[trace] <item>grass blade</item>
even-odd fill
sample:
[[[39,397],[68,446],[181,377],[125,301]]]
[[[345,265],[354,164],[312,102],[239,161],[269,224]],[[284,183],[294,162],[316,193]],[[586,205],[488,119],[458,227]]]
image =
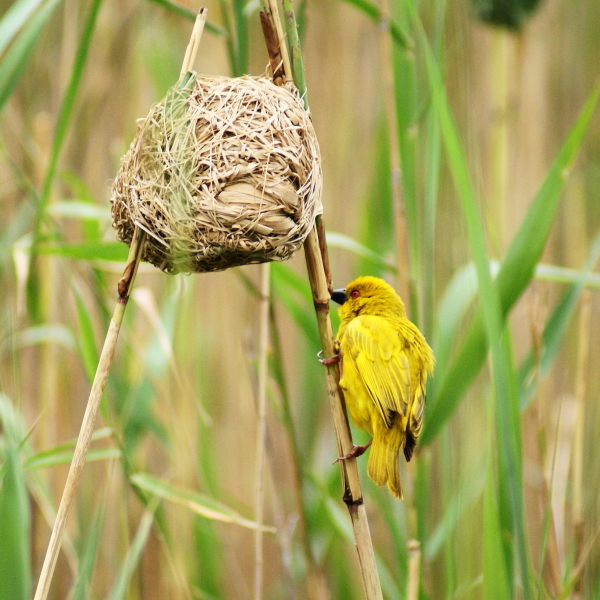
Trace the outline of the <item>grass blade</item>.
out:
[[[146,544],[154,518],[155,503],[154,508],[146,511],[141,518],[139,526],[128,552],[120,572],[110,595],[109,600],[123,600],[126,596],[129,584],[134,571],[140,559],[143,550]]]
[[[77,310],[77,315],[79,328],[78,347],[80,358],[90,383],[93,382],[98,361],[99,355],[96,345],[92,320],[88,311],[77,289],[73,286]]]
[[[234,76],[242,76],[248,72],[248,20],[244,10],[245,0],[233,0],[233,8],[235,28],[236,38],[237,72],[234,72]]]
[[[52,455],[63,453],[66,451],[74,449],[76,445],[76,439],[72,439],[68,441],[52,448],[36,454],[27,458],[24,464],[25,468],[29,468],[33,462],[44,458],[54,456]],[[94,441],[111,437],[114,433],[111,428],[106,427],[96,430],[92,435],[91,440]]]
[[[382,270],[389,272],[396,273],[397,269],[394,265],[385,260],[385,258],[351,237],[341,233],[328,231],[326,235],[327,239],[327,243],[329,247],[337,247],[348,251],[364,259],[369,262],[374,264]]]
[[[557,305],[554,311],[546,323],[541,339],[541,353],[539,365],[535,364],[531,350],[524,360],[519,371],[520,406],[523,410],[528,404],[530,399],[534,396],[539,378],[533,376],[534,370],[539,369],[542,378],[548,373],[558,353],[569,323],[577,307],[583,290],[592,270],[600,258],[600,235],[598,235],[592,245],[584,267],[579,273],[579,277],[567,291]]]
[[[90,587],[99,544],[101,527],[104,514],[104,502],[98,506],[91,530],[87,537],[86,546],[80,561],[76,580],[74,586],[68,600],[84,600],[90,597]]]
[[[558,205],[567,170],[574,160],[579,149],[597,103],[599,91],[598,86],[588,98],[581,113],[562,146],[531,206],[501,265],[497,278],[502,314],[506,316],[524,291],[531,280],[544,248]],[[429,395],[430,404],[420,441],[422,445],[432,441],[452,414],[483,365],[487,354],[488,346],[484,331],[483,312],[480,307],[474,317],[460,351],[449,368],[445,377],[435,387],[435,394]]]
[[[61,0],[50,0],[36,11],[34,6],[23,6],[23,2],[15,4],[7,13],[0,24],[0,31],[9,35],[9,30],[17,26],[32,13],[27,24],[20,33],[10,49],[4,57],[0,66],[0,112],[13,92],[28,62],[30,56],[48,20]],[[10,38],[0,36],[0,47],[7,44]]]
[[[360,227],[357,237],[368,249],[366,253],[360,246],[356,246],[349,242],[345,249],[354,252],[363,259],[357,264],[357,273],[369,273],[376,276],[382,276],[387,272],[398,273],[398,268],[383,257],[393,255],[396,246],[395,235],[396,224],[393,193],[394,188],[390,152],[390,143],[397,143],[396,132],[389,133],[386,120],[378,127],[375,139],[375,152],[368,185],[361,204]],[[342,247],[343,241],[334,238],[330,244],[328,232],[328,245]],[[394,110],[393,105],[389,110]]]
[[[45,455],[39,455],[28,459],[25,465],[26,470],[30,470],[71,464],[73,456],[73,451],[69,452],[62,452],[42,453]],[[108,449],[90,450],[86,456],[86,463],[121,458],[121,451],[117,448],[106,448]]]
[[[53,203],[49,208],[47,212],[53,216],[85,220],[109,221],[111,217],[109,211],[97,205],[81,201],[61,201]]]
[[[60,154],[69,128],[72,122],[72,116],[76,97],[87,60],[92,37],[102,0],[92,0],[88,15],[75,57],[69,82],[61,104],[56,124],[47,168],[41,188],[34,225],[33,238],[30,257],[27,291],[28,292],[27,303],[35,319],[40,319],[40,294],[38,289],[38,272],[36,254],[42,231],[42,226],[46,217],[46,211],[57,170]]]
[[[29,504],[24,473],[21,463],[19,448],[23,435],[19,420],[8,398],[0,394],[0,418],[4,439],[0,438],[3,464],[0,470],[0,537],[2,549],[0,553],[0,598],[15,600],[26,600],[30,599],[31,570],[29,546],[30,542],[30,525]]]
[[[60,109],[55,129],[49,162],[40,195],[34,240],[37,242],[53,182],[55,177],[59,158],[68,129],[72,121],[72,114],[76,97],[87,60],[92,37],[102,0],[93,0],[88,15],[73,64],[71,75]]]
[[[424,550],[424,554],[427,560],[431,561],[437,556],[465,513],[473,507],[480,498],[485,488],[486,479],[483,472],[480,477],[479,474],[470,481],[467,489],[460,488],[454,493],[446,504],[444,513],[438,524],[427,540]]]
[[[0,53],[1,55],[27,21],[36,10],[45,0],[16,0],[8,9],[4,14],[0,23]]]
[[[347,3],[354,6],[375,22],[378,23],[382,20],[382,11],[377,5],[369,0],[342,0]],[[403,48],[408,48],[412,46],[412,43],[409,37],[404,30],[399,27],[398,24],[394,22],[390,22],[390,31],[395,42],[396,42]]]
[[[414,55],[395,43],[392,48],[393,88],[395,104],[395,118],[397,125],[397,131],[391,143],[397,143],[400,165],[392,164],[392,168],[401,168],[401,197],[396,200],[396,211],[404,210],[405,227],[397,227],[396,235],[403,236],[402,229],[408,240],[400,240],[408,250],[408,261],[402,258],[403,252],[398,244],[399,263],[408,262],[408,264],[400,264],[400,269],[408,269],[410,283],[410,299],[406,299],[409,316],[417,325],[421,326],[420,306],[417,300],[420,295],[420,285],[422,281],[422,256],[420,250],[420,239],[422,228],[420,220],[420,197],[418,189],[418,170],[417,144],[418,136],[414,134],[418,127],[418,91],[416,86],[417,78]],[[399,14],[408,22],[405,12],[399,6]]]
[[[505,556],[502,547],[502,534],[500,526],[500,518],[499,509],[496,498],[492,461],[490,459],[488,464],[484,496],[483,550],[483,600],[506,600],[512,597],[511,588]]]
[[[309,311],[312,301],[310,290],[307,282],[288,267],[279,263],[273,263],[272,274],[272,287],[273,293],[283,305],[290,314],[300,329],[314,348],[318,347],[318,333],[314,319]]]
[[[134,485],[161,498],[186,506],[198,515],[208,519],[234,524],[251,529],[256,529],[256,523],[244,518],[235,511],[221,503],[198,492],[183,489],[172,485],[151,475],[140,473],[132,476],[131,481]],[[274,527],[262,526],[263,531],[274,532]]]
[[[514,542],[525,596],[529,598],[529,572],[527,546],[523,518],[520,428],[516,380],[512,363],[511,347],[508,332],[503,329],[503,319],[498,282],[492,279],[486,245],[484,224],[479,211],[479,207],[472,187],[465,157],[454,120],[451,113],[438,66],[419,19],[415,17],[421,43],[424,50],[433,103],[437,112],[450,169],[467,226],[469,245],[476,267],[481,309],[486,339],[491,351],[492,380],[495,398],[496,435],[497,435],[501,525],[505,554],[511,567]],[[532,264],[531,277],[536,264]],[[506,533],[513,537],[507,539]]]
[[[53,254],[77,260],[84,260],[89,261],[96,260],[100,260],[116,262],[125,262],[128,254],[128,249],[126,245],[120,242],[114,242],[89,241],[77,243],[58,243],[38,246],[38,254]]]

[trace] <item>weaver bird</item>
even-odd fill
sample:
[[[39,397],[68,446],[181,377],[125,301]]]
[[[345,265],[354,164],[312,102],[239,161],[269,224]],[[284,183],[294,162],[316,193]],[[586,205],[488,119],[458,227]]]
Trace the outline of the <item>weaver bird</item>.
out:
[[[369,276],[356,278],[344,289],[334,290],[331,299],[340,304],[339,313],[341,321],[336,340],[337,355],[320,361],[326,365],[339,361],[341,374],[340,383],[351,418],[359,428],[367,430],[372,436],[372,440],[363,446],[354,446],[350,453],[337,460],[359,457],[371,445],[367,469],[368,476],[379,486],[387,485],[393,496],[403,499],[399,468],[399,453],[403,449],[406,460],[410,460],[421,432],[427,376],[433,373],[435,359],[432,351],[418,328],[407,319],[404,303],[391,286],[381,279]]]

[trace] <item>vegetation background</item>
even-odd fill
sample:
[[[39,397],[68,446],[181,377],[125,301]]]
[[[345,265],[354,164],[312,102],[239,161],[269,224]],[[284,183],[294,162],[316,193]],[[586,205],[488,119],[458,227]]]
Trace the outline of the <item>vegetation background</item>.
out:
[[[325,218],[335,285],[342,286],[359,273],[380,275],[399,286],[399,271],[411,275],[410,314],[433,345],[439,363],[430,386],[423,439],[415,459],[402,470],[407,499],[400,503],[370,483],[359,463],[385,598],[408,600],[409,555],[420,599],[600,598],[600,448],[600,359],[593,332],[600,328],[600,275],[594,272],[600,251],[600,118],[595,110],[600,49],[600,14],[596,0],[545,0],[512,31],[484,23],[476,12],[489,14],[489,3],[460,0],[311,0],[297,3],[310,105],[323,156]],[[135,131],[135,122],[176,81],[198,2],[173,5],[166,0],[2,0],[0,27],[0,458],[0,599],[29,599],[37,580],[127,251],[113,239],[109,207],[111,181]],[[50,598],[207,599],[252,597],[254,565],[253,508],[255,483],[258,266],[196,276],[169,276],[143,264],[127,312],[93,444],[54,579]],[[278,531],[264,534],[265,598],[360,598],[362,593],[349,519],[343,504],[323,369],[316,361],[318,338],[302,254],[273,268],[265,521]],[[210,26],[202,41],[196,70],[209,74],[262,74],[268,64],[254,0],[208,0]],[[409,262],[399,259],[399,199],[405,206]]]

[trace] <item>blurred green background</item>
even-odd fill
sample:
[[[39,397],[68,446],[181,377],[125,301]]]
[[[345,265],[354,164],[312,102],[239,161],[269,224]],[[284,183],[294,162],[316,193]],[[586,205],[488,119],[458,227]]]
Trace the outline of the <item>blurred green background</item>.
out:
[[[595,449],[600,430],[600,361],[594,335],[600,325],[600,199],[600,119],[596,106],[600,45],[600,13],[596,0],[525,2],[413,0],[308,0],[296,3],[311,110],[323,157],[324,207],[334,285],[340,288],[358,274],[381,275],[399,288],[408,275],[410,313],[437,353],[436,375],[429,386],[423,437],[413,462],[401,465],[406,497],[401,503],[366,479],[366,460],[358,461],[385,598],[394,599],[600,598],[600,450]],[[109,207],[111,182],[135,132],[135,121],[175,83],[199,3],[140,0],[2,0],[0,26],[0,599],[31,598],[37,580],[128,249],[114,240]],[[258,330],[257,266],[211,274],[169,276],[142,264],[125,320],[92,445],[49,598],[208,599],[253,597],[254,533],[247,523],[254,515]],[[322,367],[316,360],[319,336],[301,252],[287,263],[273,264],[265,519],[277,532],[264,534],[265,598],[361,599],[362,589],[349,519],[342,498],[335,444]],[[257,1],[213,0],[195,69],[204,74],[263,74],[268,61],[259,25]],[[421,545],[411,560],[419,594],[408,597],[410,539]]]

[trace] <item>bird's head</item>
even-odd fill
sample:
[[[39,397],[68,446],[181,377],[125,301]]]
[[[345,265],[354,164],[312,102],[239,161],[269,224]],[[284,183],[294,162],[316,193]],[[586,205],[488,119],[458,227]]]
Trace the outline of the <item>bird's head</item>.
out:
[[[406,316],[404,304],[393,288],[382,279],[370,276],[356,278],[343,289],[335,289],[330,299],[340,304],[339,314],[342,321],[347,321],[361,314],[377,315],[389,317],[394,316],[402,318]]]

